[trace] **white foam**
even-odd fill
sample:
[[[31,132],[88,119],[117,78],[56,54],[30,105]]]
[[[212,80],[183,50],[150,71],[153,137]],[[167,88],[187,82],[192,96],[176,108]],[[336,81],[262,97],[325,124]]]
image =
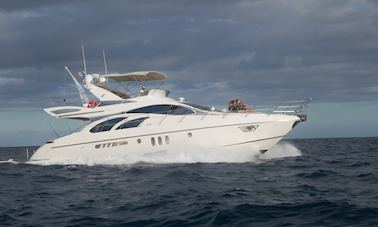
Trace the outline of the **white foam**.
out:
[[[281,142],[277,144],[268,151],[262,155],[261,154],[261,159],[266,160],[275,159],[279,158],[292,157],[301,156],[302,154],[300,150],[294,145],[289,142],[285,141],[286,142]]]
[[[97,165],[124,165],[140,163],[166,164],[175,163],[242,163],[251,162],[258,163],[272,159],[288,157],[300,156],[301,154],[300,150],[288,142],[281,142],[273,147],[273,148],[262,155],[256,150],[251,147],[242,149],[228,148],[205,149],[198,147],[192,147],[185,145],[178,147],[171,147],[170,149],[157,152],[153,152],[141,154],[140,152],[128,152],[121,156],[115,157],[110,156],[99,159],[85,158],[87,159],[68,160],[40,161],[29,161],[28,164],[49,165],[90,165],[88,166]]]
[[[7,159],[9,160],[0,161],[0,164],[8,163],[15,164],[19,164],[19,162],[15,161],[12,159]]]

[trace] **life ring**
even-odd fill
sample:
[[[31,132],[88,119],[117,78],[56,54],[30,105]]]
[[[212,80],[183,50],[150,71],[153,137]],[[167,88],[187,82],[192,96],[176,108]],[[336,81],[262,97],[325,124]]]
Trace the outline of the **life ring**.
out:
[[[96,105],[98,105],[96,100],[90,100],[88,103],[87,107],[90,108],[94,108],[98,106]]]

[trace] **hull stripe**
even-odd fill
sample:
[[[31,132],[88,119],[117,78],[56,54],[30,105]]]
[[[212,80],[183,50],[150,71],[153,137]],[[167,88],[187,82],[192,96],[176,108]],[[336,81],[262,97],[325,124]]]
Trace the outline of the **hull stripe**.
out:
[[[261,141],[275,139],[282,138],[286,135],[281,135],[283,136],[279,136],[267,138],[255,140],[248,141],[234,144],[224,145],[224,147],[226,147],[240,145],[251,143],[257,142]]]
[[[240,126],[252,124],[271,123],[271,121],[267,121],[269,122],[253,122],[238,124],[227,125],[217,126],[206,127],[191,129],[179,130],[166,132],[162,132],[150,134],[139,135],[135,136],[123,137],[109,139],[99,140],[87,142],[71,144],[66,145],[54,146],[50,147],[53,149],[56,148],[67,147],[71,146],[87,144],[94,143],[104,142],[117,140],[122,139],[127,139],[139,137],[152,136],[157,135],[174,133],[178,132],[193,131],[205,129],[218,128],[223,127],[227,127]]]

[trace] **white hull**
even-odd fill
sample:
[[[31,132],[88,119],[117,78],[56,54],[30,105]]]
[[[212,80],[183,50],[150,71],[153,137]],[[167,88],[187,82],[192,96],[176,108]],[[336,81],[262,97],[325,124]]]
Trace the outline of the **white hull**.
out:
[[[91,133],[87,130],[83,130],[55,140],[40,147],[31,157],[31,161],[36,161],[40,160],[58,162],[64,162],[64,160],[76,160],[95,159],[99,160],[113,158],[122,158],[130,154],[138,154],[145,155],[152,154],[156,152],[163,152],[172,148],[177,149],[188,147],[201,148],[207,149],[218,148],[227,149],[231,152],[236,149],[244,149],[253,152],[259,151],[264,152],[268,150],[290,132],[295,122],[299,121],[298,116],[257,114],[228,113],[230,114],[174,116],[164,115],[150,117],[147,121],[142,123],[139,127],[122,130],[114,130],[96,133]]]

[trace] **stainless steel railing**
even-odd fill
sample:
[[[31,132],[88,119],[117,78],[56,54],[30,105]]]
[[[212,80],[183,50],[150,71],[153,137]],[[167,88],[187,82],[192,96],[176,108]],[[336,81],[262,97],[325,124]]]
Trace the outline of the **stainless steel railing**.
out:
[[[252,107],[255,112],[261,112],[269,114],[279,114],[292,115],[296,115],[302,112],[304,108],[306,108],[309,103],[314,99],[311,98],[306,98],[305,100],[297,101],[289,101],[277,103],[271,103],[265,104],[255,105]]]

